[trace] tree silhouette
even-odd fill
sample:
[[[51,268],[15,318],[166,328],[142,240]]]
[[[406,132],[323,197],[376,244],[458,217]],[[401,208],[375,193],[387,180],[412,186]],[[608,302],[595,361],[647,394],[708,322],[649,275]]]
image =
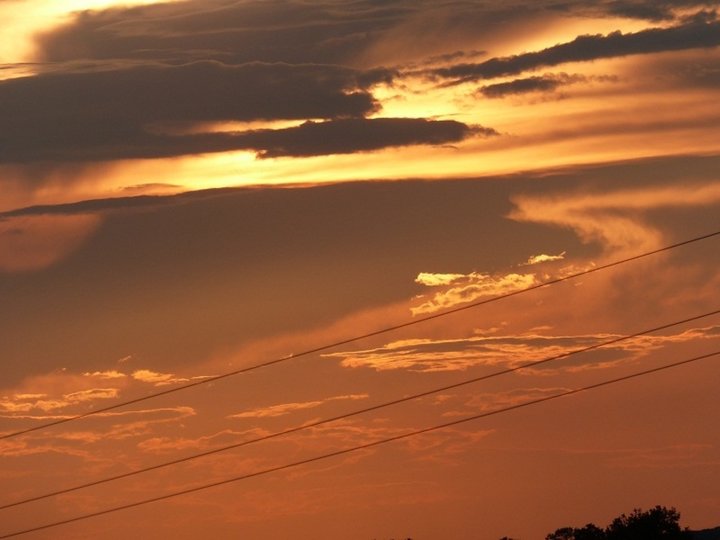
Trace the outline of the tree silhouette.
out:
[[[659,505],[652,509],[644,512],[637,508],[628,516],[623,514],[617,518],[607,527],[606,532],[608,540],[679,540],[689,538],[688,534],[682,530],[679,524],[680,514],[675,508],[668,509]]]
[[[667,509],[661,506],[657,506],[647,512],[636,508],[629,516],[624,514],[614,519],[607,528],[602,529],[591,523],[582,528],[565,527],[560,528],[546,536],[545,540],[685,540],[691,538],[690,533],[679,526],[680,513],[674,508]]]
[[[604,540],[607,538],[604,530],[591,523],[582,528],[577,528],[565,527],[557,530],[553,533],[546,536],[546,540]]]

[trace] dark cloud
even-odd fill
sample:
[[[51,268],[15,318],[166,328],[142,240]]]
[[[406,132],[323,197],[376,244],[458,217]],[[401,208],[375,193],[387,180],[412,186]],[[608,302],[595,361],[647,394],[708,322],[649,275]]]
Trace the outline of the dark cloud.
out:
[[[38,205],[0,212],[0,221],[15,217],[28,216],[62,216],[93,213],[98,214],[109,215],[116,211],[133,211],[154,210],[166,206],[173,206],[188,203],[196,203],[212,198],[255,191],[264,188],[248,187],[231,187],[229,188],[220,188],[204,189],[168,195],[129,195],[104,199],[94,199],[62,204],[46,205]]]
[[[618,31],[607,35],[582,35],[570,42],[559,44],[539,51],[504,57],[496,57],[477,64],[460,64],[427,72],[432,76],[451,79],[457,82],[486,79],[514,75],[544,67],[554,66],[570,62],[586,61],[630,55],[713,47],[720,45],[720,21],[695,20],[669,28],[654,28],[633,33],[624,34]]]
[[[213,59],[228,63],[243,63],[256,60],[270,62],[308,62],[345,64],[385,31],[414,14],[421,7],[410,1],[377,2],[370,0],[359,0],[351,2],[301,2],[294,0],[283,0],[272,2],[251,2],[192,0],[129,8],[123,7],[79,14],[67,25],[38,37],[39,55],[43,60],[55,62],[82,59],[104,60],[122,58],[176,60],[185,62],[196,58]]]
[[[382,71],[362,72],[336,66],[272,64],[253,63],[240,66],[228,66],[213,62],[199,62],[180,66],[145,65],[113,70],[62,72],[0,81],[0,162],[19,163],[41,160],[77,160],[112,159],[124,157],[156,157],[253,147],[253,140],[268,139],[269,135],[254,135],[243,138],[217,134],[179,137],[153,133],[153,126],[166,124],[287,119],[331,119],[361,117],[377,110],[378,106],[373,97],[364,87],[387,76]]]
[[[121,133],[122,137],[87,137],[69,136],[37,145],[37,138],[22,148],[10,146],[0,157],[0,162],[47,161],[63,162],[158,158],[238,150],[253,150],[262,158],[279,157],[302,157],[361,152],[391,147],[426,144],[435,145],[455,143],[475,134],[490,136],[499,134],[490,128],[471,127],[456,121],[437,121],[422,119],[399,118],[359,119],[336,119],[328,122],[306,122],[299,126],[276,130],[258,130],[235,133],[212,133],[180,136],[150,133],[139,128]],[[99,131],[111,129],[111,126],[104,126]]]
[[[392,53],[382,46],[387,56],[365,55],[381,43],[388,43],[410,62],[422,61],[424,56],[444,55],[503,29],[506,36],[519,31],[528,31],[533,21],[540,23],[560,16],[618,16],[656,21],[672,19],[677,8],[712,7],[716,2],[693,0],[602,0],[598,2],[537,0],[531,3],[515,0],[493,3],[477,0],[388,0],[321,1],[279,0],[271,2],[223,0],[186,0],[135,7],[117,7],[100,11],[86,11],[76,14],[67,24],[37,36],[37,59],[50,62],[132,59],[182,63],[198,60],[216,60],[228,64],[240,64],[253,61],[298,63],[305,62],[347,65],[388,63],[387,55]]]
[[[710,8],[717,7],[717,2],[713,0],[709,1],[705,0],[615,0],[608,3],[606,7],[608,14],[635,19],[647,20],[657,22],[676,19],[676,10],[685,9]]]
[[[381,118],[377,119],[347,119],[321,123],[307,122],[300,126],[283,130],[267,130],[240,134],[236,137],[249,147],[259,152],[261,157],[300,156],[310,156],[328,154],[339,154],[374,150],[387,147],[423,144],[447,144],[461,141],[473,134],[480,134],[486,136],[499,135],[494,129],[478,127],[473,128],[456,121],[434,121],[423,119],[397,118]]]
[[[374,84],[393,82],[399,75],[389,68],[355,69],[346,66],[380,41],[387,40],[378,50],[403,49],[412,34],[434,35],[439,29],[463,36],[471,26],[476,33],[494,25],[512,27],[558,10],[555,2],[538,2],[520,15],[516,3],[510,2],[499,8],[474,0],[438,3],[427,0],[356,0],[347,2],[191,0],[77,13],[68,24],[38,38],[39,56],[53,64],[36,76],[0,81],[0,163],[73,162],[174,156],[242,149],[254,150],[262,157],[305,156],[363,151],[412,144],[445,144],[461,140],[472,131],[465,124],[408,119],[363,120],[380,108],[371,91]],[[705,17],[686,21],[683,25],[634,33],[587,36],[537,52],[477,62],[473,53],[454,52],[449,44],[423,56],[434,62],[462,62],[452,67],[425,71],[455,81],[512,75],[544,66],[630,54],[716,45],[720,42],[720,23]],[[273,131],[179,135],[166,132],[173,123],[191,127],[214,121],[315,120],[295,128]],[[480,92],[489,97],[529,91],[550,91],[572,80],[533,77],[485,87]],[[569,15],[583,12],[582,2],[569,2],[565,7]],[[615,9],[620,3],[610,2],[597,9]],[[681,4],[667,1],[662,6]]]
[[[609,14],[635,19],[649,20],[656,22],[673,19],[674,17],[673,13],[669,6],[661,2],[656,1],[651,3],[647,2],[635,2],[628,0],[618,0],[609,4],[608,9]]]
[[[421,61],[428,56],[443,55],[466,47],[469,41],[478,41],[478,35],[490,35],[502,28],[505,36],[518,32],[527,32],[529,23],[543,24],[559,15],[553,3],[539,0],[531,4],[516,0],[492,3],[481,0],[383,0],[322,1],[318,0],[275,0],[271,2],[223,0],[188,0],[135,7],[121,7],[77,14],[69,23],[37,37],[37,59],[52,62],[129,59],[186,62],[198,59],[211,59],[232,65],[254,61],[295,63],[306,62],[348,65],[383,65]],[[583,5],[575,2],[573,10]]]
[[[41,55],[53,62],[34,76],[0,81],[0,163],[14,164],[53,163],[75,163],[140,158],[157,158],[246,149],[256,151],[260,157],[309,156],[374,150],[394,146],[455,143],[473,134],[496,135],[490,128],[472,128],[458,122],[415,119],[366,119],[380,108],[370,90],[378,83],[391,84],[398,73],[385,67],[361,70],[335,64],[309,62],[341,60],[317,51],[322,42],[342,56],[351,53],[347,46],[366,34],[381,32],[433,6],[426,2],[362,0],[329,4],[290,1],[272,2],[190,1],[77,13],[69,25],[46,34],[39,39]],[[172,126],[196,127],[212,122],[302,120],[306,123],[295,128],[230,133],[172,133]],[[458,12],[479,7],[472,2]],[[470,58],[461,51],[454,58]],[[196,56],[204,60],[186,62]]]
[[[153,64],[117,69],[80,70],[45,74],[0,82],[0,114],[2,121],[20,124],[45,118],[51,113],[59,123],[79,118],[90,121],[127,123],[150,122],[292,119],[361,116],[377,109],[371,94],[360,88],[384,77],[378,72],[364,73],[336,66],[251,63],[239,66],[230,66],[215,62],[197,62],[178,66]]]
[[[456,61],[462,59],[477,57],[487,55],[486,51],[456,51],[454,52],[430,57],[426,61],[427,64],[440,63],[446,63]]]
[[[511,95],[538,92],[552,92],[563,86],[580,82],[586,81],[587,77],[581,75],[555,74],[545,74],[547,75],[517,79],[507,82],[483,86],[477,92],[486,98],[501,98]]]

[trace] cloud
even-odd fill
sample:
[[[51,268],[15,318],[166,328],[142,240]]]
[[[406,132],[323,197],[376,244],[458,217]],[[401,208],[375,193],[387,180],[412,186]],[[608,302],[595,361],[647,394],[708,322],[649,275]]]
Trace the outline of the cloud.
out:
[[[36,432],[31,439],[1,441],[16,449],[12,456],[39,454],[51,452],[76,454],[80,452],[64,443],[74,443],[91,444],[122,440],[147,435],[154,427],[179,422],[196,414],[192,407],[180,406],[162,408],[126,411],[117,411],[100,413],[84,421],[94,423],[93,429],[66,429],[60,432]],[[73,416],[51,415],[36,415],[0,414],[0,418],[7,420],[31,420],[43,422],[60,419],[70,418]],[[88,455],[99,460],[100,454],[96,452]],[[115,419],[123,422],[114,423]],[[46,444],[44,440],[53,441]]]
[[[92,432],[87,432],[86,437],[87,442],[99,441],[108,439],[113,440],[122,440],[146,435],[152,431],[153,427],[180,422],[185,419],[196,415],[195,408],[187,406],[170,407],[130,411],[101,413],[96,416],[96,420],[101,422],[106,419],[123,419],[127,417],[139,417],[139,420],[114,424],[105,429],[100,428]]]
[[[67,445],[49,444],[35,444],[22,440],[7,440],[5,441],[0,441],[0,454],[4,457],[15,457],[15,458],[40,455],[61,455],[79,459],[88,462],[101,460],[88,451],[80,450]]]
[[[333,448],[339,443],[343,445],[352,446],[401,434],[408,430],[402,426],[390,423],[383,419],[373,419],[355,418],[342,420],[310,428],[301,432],[300,443],[305,447],[309,444],[322,448]]]
[[[162,384],[166,384],[174,378],[172,374],[165,374],[143,369],[144,370],[137,370],[132,373],[133,379],[143,382],[152,383],[157,385]]]
[[[402,422],[392,421],[386,418],[342,420],[304,430],[296,441],[305,449],[312,449],[318,453],[365,444],[402,435],[428,426],[428,419],[416,421]],[[403,439],[393,444],[406,453],[406,459],[422,463],[430,461],[438,463],[455,464],[458,455],[471,448],[476,448],[479,441],[495,433],[495,429],[467,429],[451,427]],[[358,462],[371,456],[376,450],[370,449],[350,456],[345,464]],[[342,462],[328,465],[326,470],[332,470],[343,466]],[[296,475],[304,475],[308,472],[298,471]]]
[[[564,387],[552,387],[542,388],[533,387],[529,388],[519,388],[511,390],[491,393],[480,393],[474,395],[464,403],[465,410],[454,410],[444,413],[443,416],[448,417],[461,417],[500,409],[515,406],[524,403],[564,393],[570,390],[570,388]]]
[[[202,58],[237,64],[253,61],[296,63],[305,62],[347,65],[385,65],[420,60],[428,56],[442,57],[478,39],[476,35],[489,36],[502,27],[503,37],[529,32],[528,18],[537,26],[559,17],[558,10],[543,3],[526,4],[510,0],[501,4],[472,0],[455,0],[439,3],[434,0],[397,0],[382,3],[375,0],[360,0],[337,2],[282,0],[271,2],[252,2],[187,0],[174,3],[162,2],[139,9],[118,8],[77,14],[66,24],[38,36],[36,43],[38,60],[56,63],[80,60],[149,60],[176,63]]]
[[[146,183],[129,186],[125,186],[120,190],[128,195],[149,194],[175,193],[183,190],[181,185],[165,183]]]
[[[430,287],[448,285],[466,277],[464,274],[454,274],[432,273],[420,272],[414,282]]]
[[[152,64],[113,69],[75,70],[0,81],[0,163],[23,163],[45,160],[54,161],[112,159],[127,157],[160,157],[231,149],[230,139],[211,134],[201,137],[170,137],[152,133],[153,126],[177,123],[201,123],[205,122],[360,117],[377,110],[378,106],[371,94],[362,86],[369,84],[359,72],[337,66],[271,64],[253,63],[240,66],[229,66],[214,62],[197,62],[189,64],[170,66]]]
[[[232,187],[234,188],[223,188],[203,189],[169,195],[138,195],[86,200],[76,202],[60,204],[36,205],[0,212],[0,222],[9,218],[24,216],[56,216],[99,215],[111,214],[118,211],[128,211],[157,210],[167,206],[176,206],[193,203],[199,203],[205,200],[240,194],[249,192],[253,188]],[[132,354],[117,361],[121,363],[126,362],[132,359]]]
[[[115,370],[109,370],[107,371],[103,371],[87,372],[83,374],[84,376],[103,379],[122,379],[128,376],[123,373],[119,372]]]
[[[711,2],[690,1],[684,3],[622,0],[597,2],[529,3],[510,0],[501,4],[472,0],[452,0],[440,3],[430,0],[399,0],[383,4],[370,0],[331,3],[315,1],[282,0],[275,2],[247,2],[188,0],[181,2],[160,2],[138,9],[123,7],[73,14],[68,23],[36,35],[36,60],[53,64],[78,61],[186,63],[201,59],[237,65],[255,61],[266,62],[330,64],[347,66],[443,63],[475,55],[474,51],[460,51],[470,44],[486,48],[497,42],[518,39],[573,17],[622,17],[664,20],[672,17],[674,7],[682,8],[712,6]]]
[[[355,394],[351,395],[346,395],[331,397],[320,400],[302,402],[279,404],[246,411],[228,416],[228,418],[272,418],[286,415],[296,411],[316,408],[330,402],[339,401],[353,401],[367,399],[368,394]]]
[[[118,397],[118,389],[114,388],[102,388],[98,389],[93,389],[76,391],[65,395],[64,398],[71,403],[79,403],[101,399],[112,399]]]
[[[248,431],[235,431],[227,429],[214,434],[195,438],[167,437],[153,437],[140,442],[136,445],[138,449],[145,452],[160,453],[169,453],[176,452],[180,450],[206,450],[218,445],[227,445],[237,443],[241,437],[248,434]],[[258,436],[262,436],[252,431],[251,435]]]
[[[649,211],[664,208],[702,207],[720,203],[720,185],[716,182],[677,186],[659,186],[655,189],[626,189],[611,191],[532,196],[520,195],[512,198],[516,207],[508,216],[512,219],[550,224],[570,228],[575,231],[584,242],[599,242],[608,252],[621,253],[638,253],[658,248],[664,243],[664,237],[660,230],[649,223],[646,215]]]
[[[66,408],[79,404],[100,400],[111,399],[116,398],[120,392],[115,388],[92,388],[64,394],[60,396],[54,397],[44,394],[17,394],[13,396],[0,399],[0,413],[25,413],[33,411],[39,411],[48,412]]]
[[[656,2],[652,4],[644,2],[635,2],[631,1],[617,0],[609,4],[608,11],[611,15],[616,15],[633,19],[639,19],[657,22],[673,19],[673,12],[660,2]]]
[[[275,2],[248,2],[188,0],[181,2],[160,2],[138,9],[124,7],[75,13],[66,24],[36,36],[36,60],[54,63],[94,60],[107,61],[152,61],[176,64],[208,59],[236,65],[254,61],[269,62],[351,65],[384,65],[425,60],[447,62],[461,57],[457,50],[470,44],[488,46],[501,37],[505,41],[526,35],[554,23],[561,17],[621,17],[654,21],[672,20],[676,11],[716,6],[712,1],[684,0],[613,0],[589,3],[574,1],[559,3],[506,1],[500,4],[471,0],[452,0],[440,3],[430,0],[400,0],[381,4],[374,0],[329,3],[317,1],[282,0]]]
[[[185,406],[125,411],[116,411],[100,413],[84,421],[95,424],[93,428],[82,430],[70,428],[59,433],[41,432],[34,434],[32,439],[36,442],[44,439],[59,440],[88,444],[99,443],[110,440],[117,441],[146,435],[151,432],[153,427],[179,422],[196,414],[195,410],[191,407]],[[27,415],[23,416],[9,415],[0,418],[45,421],[66,418],[66,416],[33,416]]]
[[[554,92],[559,87],[587,81],[587,77],[580,75],[556,74],[545,74],[547,75],[517,79],[507,82],[483,86],[477,92],[486,98],[503,98],[509,95],[513,95],[537,92]]]
[[[704,0],[614,0],[607,3],[606,10],[609,15],[616,15],[633,19],[650,20],[648,21],[658,22],[675,19],[677,16],[675,11],[679,9],[689,9],[703,7],[715,7],[717,2]]]
[[[9,374],[45,373],[61,363],[80,373],[111,370],[127,373],[140,369],[185,376],[179,365],[191,366],[219,349],[276,335],[283,331],[303,330],[282,354],[296,350],[310,328],[323,328],[333,320],[360,311],[406,300],[417,288],[407,277],[417,275],[418,269],[433,268],[450,241],[464,244],[467,229],[481,229],[504,219],[479,212],[473,202],[483,197],[508,207],[505,195],[480,183],[460,180],[444,182],[360,182],[301,189],[227,189],[173,196],[145,196],[27,209],[25,215],[55,215],[95,212],[108,215],[100,235],[92,238],[69,268],[52,268],[47,277],[47,289],[55,291],[53,306],[66,302],[74,306],[72,319],[47,304],[46,297],[38,294],[31,305],[24,288],[13,287],[8,277],[2,302],[7,313],[13,313],[14,325],[0,325],[1,341],[10,357],[1,367],[6,386],[18,380]],[[35,332],[40,311],[47,316],[49,330],[33,342],[34,363],[29,366],[21,361]],[[442,230],[426,213],[442,199],[439,216],[450,216]],[[116,365],[117,357],[130,353],[135,356],[130,368]],[[278,313],[277,303],[291,300],[298,309]],[[58,349],[57,344],[66,335],[77,336],[70,347]],[[377,260],[396,260],[379,276]],[[498,239],[498,249],[521,249]],[[421,237],[428,250],[416,250],[416,238]],[[167,279],[182,267],[183,279]],[[231,307],[241,297],[246,310]],[[287,274],[288,260],[294,261],[295,272]],[[83,295],[73,291],[78,282],[83,282]],[[205,325],[198,325],[197,313],[202,313]],[[377,317],[366,322],[376,326]],[[138,301],[145,306],[139,313]]]
[[[303,62],[343,64],[348,62],[395,25],[418,11],[420,6],[404,1],[381,4],[372,0],[333,3],[284,0],[277,2],[209,2],[205,0],[191,0],[182,2],[162,2],[139,9],[117,8],[77,14],[69,23],[39,36],[37,40],[38,58],[51,62],[62,62],[80,59],[109,59],[128,58],[170,61],[188,61],[199,57],[215,59],[230,63],[254,61],[298,63]]]
[[[720,45],[720,21],[693,21],[667,28],[653,28],[632,33],[615,32],[605,35],[582,35],[569,42],[560,44],[538,51],[503,57],[495,57],[480,63],[466,63],[428,71],[428,75],[460,82],[495,78],[514,75],[544,67],[549,67],[571,62],[580,62],[639,54],[646,54],[700,48],[714,47]]]
[[[237,135],[240,140],[246,139],[248,147],[259,152],[260,157],[301,156],[308,156],[349,153],[374,150],[389,147],[426,144],[433,144],[437,145],[458,142],[472,135],[494,136],[498,134],[494,129],[480,127],[472,128],[462,123],[450,120],[440,121],[406,118],[379,118],[375,119],[347,119],[320,123],[308,122],[298,127],[284,130],[270,130]]]
[[[350,368],[369,368],[377,371],[404,370],[424,372],[463,371],[473,367],[482,366],[516,367],[520,365],[553,357],[621,337],[617,334],[547,335],[527,333],[515,336],[507,335],[477,336],[459,339],[411,339],[392,342],[377,348],[324,354],[326,358],[339,359],[342,366]],[[700,340],[720,340],[720,327],[710,326],[691,329],[673,334],[641,336],[585,353],[581,356],[558,360],[546,366],[525,369],[521,373],[548,374],[561,370],[570,373],[605,368],[645,356],[666,346],[696,342]]]
[[[580,347],[591,345],[608,338],[605,336],[547,336],[529,334],[521,336],[480,336],[461,339],[414,339],[392,342],[380,347],[371,349],[330,353],[323,356],[340,360],[342,366],[350,368],[369,368],[377,371],[398,370],[408,370],[422,372],[462,371],[478,366],[512,366],[565,353]]]
[[[500,295],[527,288],[538,283],[535,274],[524,274],[512,273],[494,276],[486,273],[474,272],[454,279],[449,283],[451,286],[432,295],[430,299],[412,308],[412,313],[416,315],[435,312],[463,303],[471,302],[483,297]],[[428,279],[428,274],[421,273],[415,281],[425,284],[434,284],[432,278]]]
[[[387,77],[384,71],[362,72],[338,66],[273,64],[253,63],[235,66],[206,61],[173,66],[156,64],[132,65],[117,69],[77,69],[20,78],[0,82],[0,163],[75,162],[168,157],[235,150],[255,151],[260,157],[307,156],[349,153],[418,144],[445,144],[458,142],[472,135],[498,135],[493,129],[469,126],[452,120],[427,120],[420,118],[362,118],[380,107],[366,87]],[[296,127],[238,132],[172,133],[172,127],[179,124],[192,126],[225,121],[309,120],[331,119],[325,122],[308,121]]]
[[[566,252],[563,252],[557,255],[553,255],[541,254],[529,257],[527,261],[520,266],[528,266],[540,264],[546,262],[550,262],[557,261],[565,259]]]
[[[107,215],[101,230],[76,256],[40,275],[4,276],[2,306],[10,318],[0,329],[6,361],[0,367],[6,388],[29,376],[47,373],[63,364],[76,373],[115,370],[128,374],[139,368],[178,376],[226,371],[226,363],[201,371],[189,367],[227,347],[234,349],[262,340],[264,348],[252,351],[252,358],[265,357],[268,348],[278,356],[298,351],[303,343],[323,344],[346,334],[348,328],[371,330],[407,318],[408,301],[421,290],[427,296],[414,305],[430,301],[442,288],[424,288],[413,282],[421,271],[464,274],[504,266],[521,275],[548,271],[544,266],[512,268],[539,253],[554,255],[566,250],[574,256],[564,264],[583,264],[599,254],[598,244],[583,245],[572,227],[503,219],[513,209],[508,197],[521,193],[533,218],[551,218],[551,206],[567,199],[565,212],[594,215],[592,202],[612,193],[621,209],[673,188],[664,198],[678,202],[709,199],[719,159],[698,157],[655,160],[575,169],[553,174],[462,180],[348,183],[303,189],[231,189],[164,197],[139,197],[28,209],[26,215],[102,212]],[[648,221],[673,231],[674,238],[712,229],[713,207],[688,206],[685,210],[649,214]],[[324,329],[337,320],[368,311],[361,322],[349,317],[330,334],[309,332],[309,328]],[[712,287],[699,270],[691,282],[697,296],[699,285],[711,299]],[[603,186],[588,192],[588,201],[581,199],[577,186]],[[130,367],[116,365],[117,357],[134,354]],[[276,306],[292,300],[294,310],[277,311]],[[625,209],[620,212],[643,217],[645,210]],[[108,382],[91,379],[84,383],[103,388]],[[497,211],[481,212],[478,201]],[[109,386],[134,383],[117,378]],[[293,335],[293,339],[278,340],[278,333]],[[71,311],[54,309],[58,305],[74,306]],[[288,275],[286,262],[293,261],[294,271]],[[378,272],[378,260],[391,261]],[[38,320],[43,320],[43,332],[37,334]],[[239,354],[234,360],[239,364],[248,360]],[[51,303],[42,291],[53,291]],[[40,289],[30,279],[42,278]],[[497,280],[504,272],[489,272]],[[206,324],[197,325],[198,312]],[[530,326],[548,323],[535,319]],[[246,309],[236,309],[239,298]],[[19,276],[28,284],[18,287]],[[688,231],[685,221],[696,224]],[[420,238],[424,249],[416,249]],[[481,237],[483,249],[476,249]]]
[[[134,380],[146,383],[152,384],[155,386],[162,386],[174,384],[185,383],[205,379],[212,376],[179,377],[173,374],[167,373],[161,373],[145,369],[133,371],[131,376]]]
[[[361,152],[419,144],[451,144],[475,135],[497,135],[496,131],[449,120],[436,121],[423,118],[373,118],[380,106],[373,94],[375,85],[392,83],[401,77],[398,68],[359,68],[359,59],[407,40],[409,30],[428,27],[434,31],[457,30],[471,47],[482,37],[465,35],[472,24],[505,23],[512,27],[560,17],[557,7],[537,6],[519,16],[516,3],[497,8],[475,1],[438,4],[423,0],[380,5],[371,0],[334,4],[285,0],[275,3],[237,2],[203,2],[193,0],[128,9],[123,7],[74,14],[68,24],[38,37],[39,56],[51,62],[33,75],[0,82],[0,163],[14,164],[109,161],[127,159],[164,158],[230,151],[251,151],[262,157],[300,157]],[[493,58],[481,63],[464,63],[428,72],[455,79],[467,77],[442,70],[498,70],[502,76],[568,61],[716,45],[718,21],[692,19],[672,28],[655,28],[634,33],[587,36],[537,52]],[[530,91],[548,91],[581,81],[580,76],[560,74],[526,78],[482,87],[481,94],[494,97]],[[287,120],[307,123],[285,129],[236,132],[169,133],[173,126],[197,127],[216,122],[245,122]],[[434,63],[474,59],[453,46],[448,50],[426,51]],[[573,16],[589,11],[579,3],[571,3],[565,10]],[[606,3],[591,12],[610,9]]]

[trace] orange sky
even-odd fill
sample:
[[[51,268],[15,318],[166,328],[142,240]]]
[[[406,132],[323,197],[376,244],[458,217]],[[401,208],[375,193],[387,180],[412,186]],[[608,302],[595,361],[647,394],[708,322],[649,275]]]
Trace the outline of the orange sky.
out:
[[[720,251],[717,237],[432,321],[298,358],[290,355],[514,291],[720,230],[720,117],[720,21],[713,1],[490,2],[333,2],[190,0],[163,3],[78,0],[70,3],[0,0],[0,100],[0,434],[7,434],[278,358],[289,359],[277,365],[0,442],[1,505],[227,446],[720,309]],[[661,504],[680,509],[683,525],[696,529],[720,525],[720,442],[717,399],[718,357],[317,463],[21,536],[29,538],[319,538],[444,540],[540,539],[560,526],[605,525],[620,513]],[[591,352],[103,485],[0,511],[0,536],[383,439],[720,350],[720,317],[716,315]]]

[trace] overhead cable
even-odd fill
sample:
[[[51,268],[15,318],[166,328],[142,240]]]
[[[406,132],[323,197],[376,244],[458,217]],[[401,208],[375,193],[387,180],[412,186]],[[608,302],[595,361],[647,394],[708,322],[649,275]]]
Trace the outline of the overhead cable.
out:
[[[282,471],[296,468],[318,462],[372,448],[424,434],[433,432],[504,413],[564,397],[588,391],[693,363],[705,359],[720,355],[720,351],[713,352],[605,381],[505,407],[444,423],[340,450],[234,477],[142,500],[113,507],[3,535],[0,540],[17,537],[23,535],[83,521],[93,518],[170,499]]]
[[[551,363],[555,361],[613,345],[715,315],[720,314],[720,309],[711,312],[640,331],[633,334],[618,337],[535,361],[527,362],[514,367],[504,369],[441,387],[406,396],[390,401],[276,432],[230,445],[191,455],[185,457],[105,478],[0,505],[0,510],[7,509],[96,486],[195,460],[234,449],[304,431],[324,425],[422,398],[501,376]]]
[[[269,367],[352,343],[392,332],[496,302],[601,271],[719,236],[720,230],[686,240],[591,268],[483,300],[477,301],[395,325],[345,339],[265,362],[260,363],[206,378],[104,407],[91,410],[81,414],[48,422],[24,429],[0,435],[0,441],[90,417],[163,396],[176,393],[199,386],[205,385],[242,374]]]

